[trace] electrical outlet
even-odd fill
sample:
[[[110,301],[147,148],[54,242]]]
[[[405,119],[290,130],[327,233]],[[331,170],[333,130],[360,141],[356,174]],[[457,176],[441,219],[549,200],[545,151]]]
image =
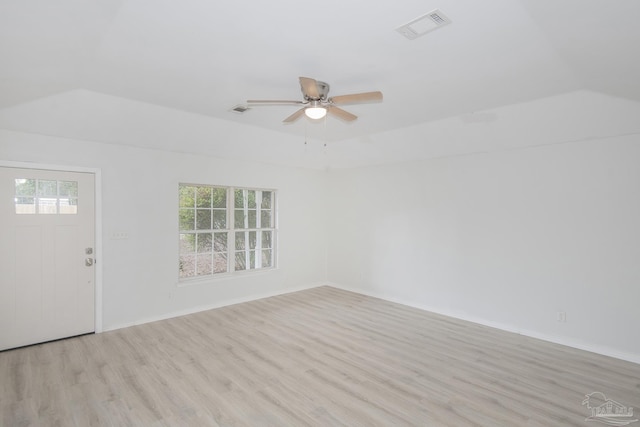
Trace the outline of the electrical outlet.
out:
[[[566,318],[566,312],[560,311],[558,312],[557,313],[557,321],[559,322],[563,322],[563,323],[567,321]]]

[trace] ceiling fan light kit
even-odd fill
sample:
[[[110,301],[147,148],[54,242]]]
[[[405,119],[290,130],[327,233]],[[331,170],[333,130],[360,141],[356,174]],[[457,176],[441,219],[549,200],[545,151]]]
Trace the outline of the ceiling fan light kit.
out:
[[[306,77],[299,77],[300,84],[303,97],[303,101],[279,100],[247,100],[247,107],[254,106],[281,105],[297,105],[302,107],[291,115],[283,120],[284,123],[291,123],[296,121],[303,115],[315,120],[322,119],[328,114],[347,122],[351,122],[357,119],[357,116],[338,107],[337,105],[345,105],[362,103],[381,102],[383,98],[382,93],[378,91],[345,95],[333,97],[328,97],[328,92],[330,87],[327,83]]]
[[[327,110],[323,107],[306,107],[305,110],[305,115],[311,119],[317,120],[325,117],[327,113]]]

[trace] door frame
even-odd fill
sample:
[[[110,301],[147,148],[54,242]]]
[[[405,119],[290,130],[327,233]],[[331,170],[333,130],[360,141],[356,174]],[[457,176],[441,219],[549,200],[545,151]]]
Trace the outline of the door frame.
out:
[[[95,297],[94,301],[95,313],[95,333],[99,333],[103,332],[103,316],[102,303],[103,297],[102,286],[103,282],[102,236],[102,184],[101,169],[95,168],[51,164],[47,164],[32,162],[6,161],[0,159],[0,167],[58,171],[84,173],[89,173],[94,175],[95,216],[94,220],[95,226],[94,236],[95,242]]]

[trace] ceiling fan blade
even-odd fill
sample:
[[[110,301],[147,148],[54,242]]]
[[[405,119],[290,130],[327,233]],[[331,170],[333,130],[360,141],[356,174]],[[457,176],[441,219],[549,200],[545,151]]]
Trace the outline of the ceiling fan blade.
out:
[[[309,98],[314,99],[319,99],[320,95],[318,89],[316,80],[311,78],[303,77],[299,77],[300,83],[303,90],[304,95]]]
[[[341,105],[350,104],[364,103],[375,102],[379,102],[383,100],[383,94],[379,91],[370,92],[353,94],[347,95],[337,96],[330,98],[330,102]]]
[[[297,120],[304,114],[305,108],[301,108],[291,115],[285,119],[284,118],[283,123],[292,123]]]
[[[305,103],[301,101],[287,100],[247,100],[246,103],[253,106],[266,105],[302,105]]]
[[[345,121],[349,122],[353,121],[357,119],[357,116],[342,109],[338,107],[333,106],[331,106],[327,108],[327,113],[337,117],[338,118]]]

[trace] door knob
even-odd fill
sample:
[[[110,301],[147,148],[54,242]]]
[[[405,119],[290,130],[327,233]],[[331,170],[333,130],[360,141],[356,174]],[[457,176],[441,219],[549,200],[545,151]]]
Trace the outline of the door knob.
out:
[[[85,261],[85,266],[87,266],[88,267],[93,265],[94,263],[94,262],[93,258],[86,258]]]

